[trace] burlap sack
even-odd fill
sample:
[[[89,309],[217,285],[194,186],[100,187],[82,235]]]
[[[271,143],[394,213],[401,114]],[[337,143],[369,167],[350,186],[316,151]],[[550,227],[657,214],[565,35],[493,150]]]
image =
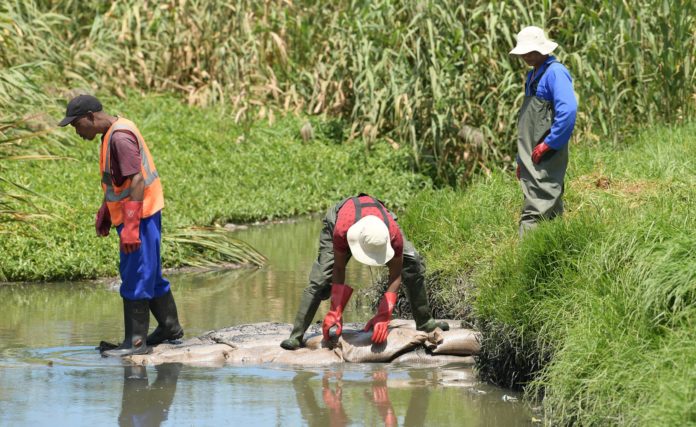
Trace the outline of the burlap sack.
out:
[[[467,329],[456,329],[448,331],[436,331],[434,335],[438,338],[434,339],[441,342],[433,343],[431,338],[426,345],[433,354],[466,356],[479,354],[480,348],[480,333]]]
[[[179,346],[165,348],[158,352],[156,347],[150,355],[137,355],[123,358],[135,364],[148,365],[154,365],[166,363],[174,363],[197,364],[208,366],[221,366],[225,364],[232,349],[228,346],[223,344],[200,344],[202,345]]]
[[[306,348],[302,348],[294,351],[284,351],[276,356],[273,361],[274,364],[301,366],[324,366],[343,362],[343,361],[336,351],[325,348],[313,350]]]
[[[416,327],[415,321],[411,319],[393,319],[389,325],[392,328],[408,328],[415,329]],[[450,326],[450,330],[457,329],[462,329],[462,323],[460,320],[440,319],[435,320],[447,322],[446,323]]]
[[[434,355],[430,353],[424,347],[419,347],[414,350],[401,355],[390,362],[412,366],[419,366],[423,365],[434,366],[439,366],[451,364],[456,364],[473,365],[475,362],[473,357],[469,356],[441,355]]]
[[[213,331],[207,333],[203,336],[214,342],[227,344],[235,348],[251,348],[279,343],[283,340],[287,338],[292,330],[292,325],[284,323],[270,322],[263,322],[254,324],[245,324]]]
[[[390,328],[386,342],[376,345],[371,342],[372,331],[367,332],[357,331],[348,331],[344,330],[338,341],[337,347],[343,360],[347,362],[354,363],[389,362],[395,357],[410,350],[422,345],[427,338],[427,334],[423,332],[413,329],[401,328]]]
[[[342,362],[341,358],[333,350],[325,349],[314,350],[303,348],[292,351],[285,350],[276,345],[268,345],[250,348],[241,348],[230,351],[227,360],[227,364],[235,364],[256,365],[267,364],[282,365],[305,366],[323,366]]]

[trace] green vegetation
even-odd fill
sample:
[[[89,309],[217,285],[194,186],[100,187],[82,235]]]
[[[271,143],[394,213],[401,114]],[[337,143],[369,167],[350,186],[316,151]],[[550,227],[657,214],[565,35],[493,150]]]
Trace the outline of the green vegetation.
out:
[[[696,195],[696,124],[675,128],[658,127],[641,133],[628,144],[605,144],[600,147],[572,147],[565,218],[544,224],[520,242],[517,237],[517,213],[521,205],[521,195],[512,174],[495,173],[489,178],[480,178],[466,192],[436,191],[419,194],[400,221],[429,261],[432,299],[441,313],[468,319],[481,329],[484,339],[479,365],[483,377],[506,386],[525,386],[529,397],[543,396],[547,420],[554,425],[685,425],[695,422],[696,365],[696,268],[695,257],[696,215],[693,206]]]
[[[564,1],[472,1],[430,0],[407,2],[391,0],[204,1],[88,0],[7,0],[0,5],[1,44],[0,100],[37,99],[43,91],[57,97],[65,87],[99,87],[101,91],[123,95],[125,86],[151,91],[177,91],[193,104],[206,105],[215,103],[230,106],[237,121],[246,122],[284,112],[329,113],[343,119],[350,130],[347,135],[370,144],[381,135],[407,146],[418,168],[434,177],[437,183],[464,183],[477,172],[487,170],[492,162],[509,163],[513,148],[515,118],[522,91],[523,62],[508,55],[516,32],[526,25],[543,25],[560,44],[559,57],[573,73],[581,106],[576,134],[584,140],[614,137],[638,123],[678,120],[693,112],[692,91],[696,71],[695,4],[692,0],[647,0],[638,5],[620,0]]]
[[[181,227],[216,225],[223,227],[226,223],[270,219],[320,211],[346,195],[364,191],[379,194],[391,205],[399,207],[416,191],[430,186],[429,180],[410,171],[407,154],[404,150],[395,151],[388,143],[376,143],[368,151],[362,144],[341,144],[333,140],[341,126],[330,121],[314,121],[315,139],[304,142],[299,133],[303,122],[294,117],[280,118],[274,126],[253,125],[246,129],[234,124],[229,113],[222,109],[187,107],[176,98],[132,96],[124,102],[104,98],[106,111],[130,118],[138,124],[150,146],[163,182],[166,206],[163,215],[165,267],[191,264],[192,249],[175,241],[186,237],[173,233]],[[97,141],[81,141],[68,127],[72,143],[53,151],[72,160],[44,162],[9,162],[2,171],[8,178],[34,191],[51,196],[56,202],[45,199],[34,200],[36,206],[55,213],[63,219],[32,220],[32,228],[17,222],[2,225],[5,233],[0,241],[0,277],[4,280],[54,280],[98,277],[117,274],[117,240],[113,235],[106,239],[96,238],[93,227],[94,216],[103,196],[99,185]],[[188,230],[188,238],[196,232]]]
[[[40,110],[57,119],[63,106],[56,103],[75,94],[65,88],[99,89],[108,111],[134,119],[148,139],[163,180],[167,203],[164,214],[166,266],[210,263],[209,249],[226,245],[215,228],[229,221],[254,221],[320,211],[344,195],[364,191],[380,195],[391,207],[410,206],[400,222],[427,260],[435,314],[463,318],[484,332],[481,374],[495,383],[526,388],[530,396],[544,396],[547,420],[554,424],[682,425],[696,422],[696,346],[695,217],[693,211],[696,148],[693,91],[696,68],[696,2],[648,0],[638,4],[616,0],[568,1],[356,1],[144,1],[11,0],[0,3],[0,245],[0,280],[74,279],[116,274],[116,238],[98,239],[90,227],[101,197],[98,183],[96,142],[78,142],[61,131],[41,140],[28,138],[52,120],[44,116],[37,128],[22,119]],[[508,55],[515,32],[529,24],[542,25],[561,46],[559,57],[573,73],[580,106],[567,185],[567,214],[518,242],[516,222],[522,196],[509,171],[524,66]],[[27,162],[17,157],[50,154],[73,160]],[[306,142],[300,135],[308,119],[316,136]],[[635,125],[668,123],[633,136]],[[225,262],[227,256],[219,252],[212,259]],[[30,213],[51,214],[54,218],[32,217]]]

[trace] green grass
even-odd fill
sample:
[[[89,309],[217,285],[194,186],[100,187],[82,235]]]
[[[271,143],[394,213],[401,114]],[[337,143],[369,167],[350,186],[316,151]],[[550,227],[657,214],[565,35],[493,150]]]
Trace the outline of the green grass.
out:
[[[693,425],[696,420],[696,214],[693,208],[696,195],[694,167],[696,156],[696,124],[673,128],[659,127],[644,131],[625,143],[572,148],[564,218],[544,224],[520,242],[517,237],[517,217],[521,204],[521,193],[513,176],[496,172],[489,178],[481,178],[464,191],[429,192],[416,197],[401,220],[407,233],[424,254],[429,264],[431,300],[439,313],[467,319],[482,330],[484,338],[478,369],[485,378],[505,386],[524,387],[529,398],[543,396],[546,419],[551,425]]]
[[[318,117],[312,119],[316,138],[305,143],[299,134],[305,119],[293,116],[281,117],[272,126],[266,121],[244,127],[236,125],[230,112],[223,109],[187,107],[178,98],[163,96],[133,96],[123,102],[104,98],[105,111],[135,120],[148,142],[163,182],[166,206],[163,212],[164,264],[169,267],[182,265],[189,254],[179,245],[166,245],[167,234],[176,228],[197,225],[223,225],[229,222],[245,222],[297,215],[320,211],[345,196],[363,191],[377,194],[391,206],[402,207],[413,192],[430,187],[429,180],[412,172],[404,149],[396,151],[387,143],[377,143],[368,150],[363,144],[344,144],[341,138],[342,123]],[[94,234],[94,216],[103,196],[99,183],[97,140],[85,142],[74,135],[67,147],[57,150],[60,155],[69,156],[73,160],[42,162],[10,162],[4,170],[5,176],[56,201],[36,200],[37,205],[59,214],[63,220],[36,220],[29,223],[4,224],[0,244],[0,280],[48,280],[91,278],[117,274],[117,238],[99,239]],[[73,133],[72,127],[58,132]]]

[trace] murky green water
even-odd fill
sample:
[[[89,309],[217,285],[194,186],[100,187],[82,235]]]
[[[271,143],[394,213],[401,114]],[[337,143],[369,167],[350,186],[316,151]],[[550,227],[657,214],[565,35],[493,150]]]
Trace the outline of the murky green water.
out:
[[[142,368],[123,366],[119,360],[101,358],[94,347],[100,340],[119,341],[122,337],[122,304],[114,285],[69,283],[0,286],[0,426],[33,425],[217,425],[249,421],[256,426],[286,426],[305,425],[328,426],[365,425],[440,426],[512,426],[533,424],[531,415],[515,394],[477,382],[471,369],[455,365],[439,368],[415,368],[378,364],[309,369],[246,367],[205,368],[176,365]],[[263,269],[195,274],[170,275],[182,322],[188,338],[212,329],[238,324],[265,321],[291,322],[316,252],[319,221],[302,221],[241,230],[237,234],[267,255],[271,263]],[[376,273],[351,262],[346,281],[357,288],[366,287]],[[345,314],[345,321],[365,321],[371,314],[366,300],[349,308]],[[323,304],[316,319],[321,319],[329,304]]]

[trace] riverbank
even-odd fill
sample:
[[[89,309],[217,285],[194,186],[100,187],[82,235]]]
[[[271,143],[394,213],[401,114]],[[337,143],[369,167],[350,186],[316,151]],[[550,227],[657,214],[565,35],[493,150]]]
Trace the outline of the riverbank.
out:
[[[507,387],[526,387],[529,396],[544,395],[545,418],[559,424],[608,424],[676,425],[688,423],[696,378],[693,370],[696,335],[691,326],[696,320],[693,251],[696,219],[690,205],[694,199],[695,124],[647,130],[622,144],[598,144],[572,148],[567,187],[565,219],[545,224],[520,244],[516,224],[521,201],[518,185],[511,174],[498,171],[475,180],[466,190],[432,189],[428,179],[410,171],[407,153],[377,142],[367,152],[363,144],[342,143],[340,123],[312,119],[316,138],[306,142],[299,136],[305,118],[283,117],[273,125],[236,126],[226,111],[186,107],[176,98],[152,96],[124,101],[106,100],[107,109],[135,120],[149,141],[164,183],[166,197],[164,262],[167,267],[181,266],[186,253],[166,243],[166,232],[181,226],[235,223],[277,218],[320,211],[345,195],[365,191],[380,195],[390,207],[409,207],[399,218],[404,230],[427,260],[432,304],[437,317],[460,318],[482,330],[484,339],[478,366],[484,378]],[[0,271],[7,280],[68,280],[116,275],[117,238],[99,239],[93,235],[92,220],[101,195],[96,179],[97,143],[73,140],[74,144],[60,150],[72,160],[10,164],[6,170],[10,177],[55,200],[39,199],[37,207],[59,212],[60,218],[10,224],[0,243]]]
[[[686,425],[694,420],[696,345],[696,268],[694,243],[696,239],[695,184],[696,124],[673,128],[657,127],[643,132],[622,144],[599,144],[572,148],[566,192],[566,214],[563,219],[544,224],[521,242],[517,238],[517,217],[521,204],[521,193],[513,175],[497,173],[478,180],[465,191],[438,190],[419,193],[399,221],[429,263],[431,299],[439,315],[468,319],[480,329],[484,337],[478,365],[483,378],[507,387],[525,387],[528,397],[544,396],[545,419],[555,425]]]
[[[299,215],[321,211],[346,195],[363,191],[378,194],[392,206],[403,207],[410,196],[421,189],[430,187],[429,179],[412,172],[406,150],[396,150],[388,143],[377,142],[368,149],[361,143],[344,143],[342,123],[316,117],[309,119],[294,116],[280,117],[271,126],[266,119],[251,125],[235,125],[233,115],[221,108],[200,108],[185,106],[177,97],[153,96],[133,96],[126,100],[104,99],[105,111],[135,120],[147,140],[163,182],[165,193],[163,260],[165,267],[181,267],[189,254],[183,245],[167,244],[167,235],[181,227],[247,222]],[[3,166],[5,176],[50,198],[34,200],[38,207],[59,217],[3,224],[3,237],[0,241],[0,280],[19,281],[88,279],[115,275],[117,271],[117,239],[114,232],[108,239],[96,238],[93,227],[94,216],[102,197],[98,179],[98,140],[82,141],[69,129],[57,131],[71,134],[71,145],[53,148],[55,153],[71,159],[39,162],[10,162]],[[299,130],[308,120],[314,128],[314,138],[304,141]]]

